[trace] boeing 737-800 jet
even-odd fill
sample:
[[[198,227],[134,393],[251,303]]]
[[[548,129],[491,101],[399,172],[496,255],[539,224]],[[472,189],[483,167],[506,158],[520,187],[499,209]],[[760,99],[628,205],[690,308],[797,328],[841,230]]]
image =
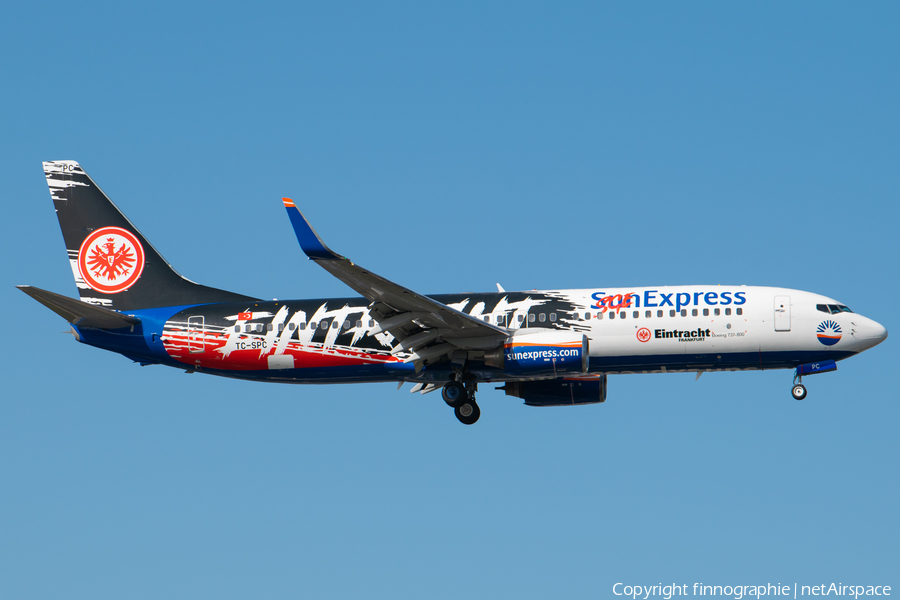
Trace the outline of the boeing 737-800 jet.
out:
[[[888,337],[884,327],[833,299],[798,290],[741,286],[689,286],[555,290],[487,293],[423,295],[374,274],[329,249],[290,199],[282,199],[303,252],[362,297],[309,300],[267,301],[197,284],[180,276],[74,161],[44,162],[44,169],[65,242],[80,301],[27,285],[19,288],[67,320],[77,341],[121,354],[143,365],[158,364],[227,377],[285,383],[413,382],[413,391],[440,391],[461,422],[472,425],[481,413],[474,397],[479,383],[503,383],[502,390],[532,406],[559,406],[605,402],[609,374],[723,371],[769,369],[795,369],[792,396],[801,401],[807,393],[801,377],[836,370],[836,362],[879,344]]]

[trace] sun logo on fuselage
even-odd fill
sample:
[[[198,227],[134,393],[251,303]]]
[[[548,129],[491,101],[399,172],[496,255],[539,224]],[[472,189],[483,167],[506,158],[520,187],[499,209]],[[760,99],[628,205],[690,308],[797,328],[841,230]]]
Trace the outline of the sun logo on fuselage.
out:
[[[827,346],[832,346],[839,342],[842,336],[842,331],[840,326],[833,320],[826,320],[819,324],[817,331],[817,339],[823,344]]]

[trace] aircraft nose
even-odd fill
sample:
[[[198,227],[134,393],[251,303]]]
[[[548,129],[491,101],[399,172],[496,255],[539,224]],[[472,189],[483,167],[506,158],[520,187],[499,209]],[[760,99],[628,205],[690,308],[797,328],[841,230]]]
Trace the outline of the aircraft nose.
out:
[[[872,320],[866,319],[866,321],[858,330],[857,336],[864,350],[876,346],[885,340],[888,335],[886,328],[880,324]]]

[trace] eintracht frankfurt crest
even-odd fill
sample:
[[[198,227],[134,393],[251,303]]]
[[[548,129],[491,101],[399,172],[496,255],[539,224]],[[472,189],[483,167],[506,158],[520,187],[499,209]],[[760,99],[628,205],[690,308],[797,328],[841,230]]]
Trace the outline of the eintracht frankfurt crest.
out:
[[[82,278],[88,286],[97,291],[108,294],[118,293],[127,289],[136,282],[142,272],[144,264],[144,251],[136,237],[129,231],[116,227],[105,227],[92,232],[82,243],[78,257],[78,266]]]

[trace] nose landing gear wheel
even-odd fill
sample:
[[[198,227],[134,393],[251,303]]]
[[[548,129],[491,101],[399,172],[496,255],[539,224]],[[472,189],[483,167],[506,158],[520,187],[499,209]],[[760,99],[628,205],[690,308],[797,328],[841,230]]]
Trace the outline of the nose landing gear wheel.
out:
[[[457,381],[450,381],[442,388],[442,396],[447,405],[454,408],[460,405],[466,398],[467,394],[463,384]]]
[[[462,423],[468,425],[474,424],[480,418],[480,409],[474,400],[467,399],[455,407],[455,414],[458,420]]]
[[[799,401],[804,399],[807,395],[807,391],[804,385],[800,384],[797,384],[792,387],[792,395],[794,399]]]

